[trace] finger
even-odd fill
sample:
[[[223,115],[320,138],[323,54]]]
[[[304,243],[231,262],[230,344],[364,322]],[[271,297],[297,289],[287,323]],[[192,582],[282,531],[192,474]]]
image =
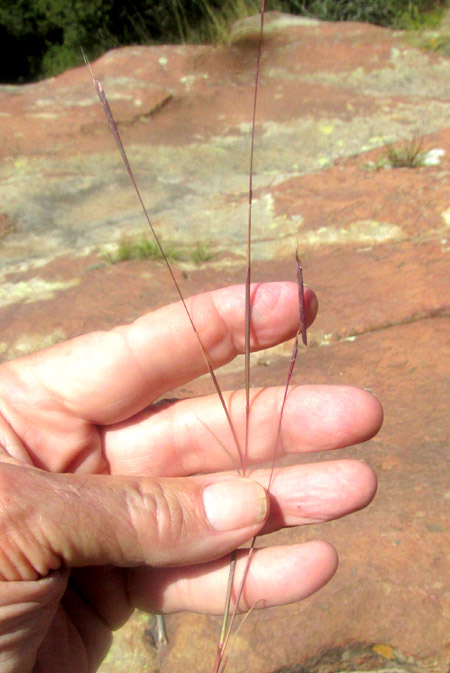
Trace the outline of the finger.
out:
[[[106,429],[104,436],[104,451],[113,473],[161,476],[179,476],[234,468],[239,461],[228,424],[216,395],[203,398],[188,399],[146,411],[124,423]],[[378,432],[383,418],[382,406],[372,394],[358,388],[339,386],[295,386],[290,390],[284,412],[278,446],[276,446],[279,417],[285,388],[253,390],[250,416],[248,465],[261,463],[272,460],[276,449],[278,458],[286,454],[331,450],[365,441]],[[241,447],[244,445],[245,419],[245,392],[224,393]]]
[[[112,645],[112,633],[99,614],[72,589],[70,580],[69,585],[61,600],[59,607],[38,651],[35,666],[31,673],[48,673],[52,672],[76,673],[97,671]],[[22,673],[22,669],[18,668],[18,672]]]
[[[375,496],[377,485],[376,475],[368,464],[355,460],[338,460],[334,461],[296,466],[274,470],[256,470],[249,473],[249,477],[255,480],[267,489],[270,483],[269,497],[270,501],[270,515],[259,535],[272,532],[284,527],[319,523],[336,519],[366,507]]]
[[[129,603],[124,578],[127,570],[123,568],[110,566],[105,566],[77,568],[72,569],[71,573],[70,582],[75,591],[102,621],[111,631],[116,630],[126,623],[132,614],[133,610]]]
[[[268,500],[265,490],[254,481],[231,476],[201,477],[161,480],[114,477],[103,475],[55,475],[35,469],[2,464],[0,468],[0,580],[32,580],[64,565],[70,567],[109,565],[125,567],[139,565],[181,565],[206,561],[219,557],[247,541],[260,530],[268,515]]]
[[[254,606],[260,608],[286,604],[302,600],[316,591],[329,581],[336,571],[338,561],[334,547],[324,542],[317,541],[288,546],[259,549],[254,552],[238,611],[245,611]],[[169,613],[185,610],[218,614],[223,613],[229,570],[229,558],[198,566],[192,566],[188,568],[160,569],[138,568],[130,570],[128,577],[128,591],[132,605],[144,611]],[[233,593],[237,594],[247,557],[247,550],[239,550]]]
[[[197,339],[182,304],[178,302],[143,316],[132,324],[104,333],[95,333],[60,344],[41,354],[3,364],[2,385],[8,387],[8,398],[15,399],[14,390],[33,387],[37,401],[43,396],[65,401],[64,411],[96,423],[107,424],[127,418],[142,409],[166,391],[204,374],[207,370]],[[190,298],[186,302],[200,338],[213,366],[218,367],[230,361],[239,353],[244,352],[244,286],[234,286]],[[256,350],[281,343],[295,334],[299,321],[297,286],[293,283],[268,283],[253,286],[252,299],[252,349]],[[309,325],[317,312],[317,301],[312,291],[307,288],[305,292],[306,317]]]
[[[18,671],[25,673],[35,670],[34,665],[39,647],[57,611],[59,603],[66,588],[69,574],[66,570],[62,570],[37,581],[22,581],[0,582],[0,671]]]
[[[264,534],[285,526],[296,526],[304,524],[317,523],[337,518],[366,506],[373,498],[376,488],[376,478],[369,466],[359,461],[344,460],[286,468],[275,472],[270,489],[270,514],[267,522],[259,534]],[[123,580],[125,570],[108,566],[96,568],[82,568],[74,570],[71,575],[71,583],[75,583],[78,592],[85,597],[88,604],[95,606],[95,610],[111,629],[117,629],[129,618],[131,609]],[[259,470],[251,473],[251,477],[266,487],[269,479],[269,470]]]

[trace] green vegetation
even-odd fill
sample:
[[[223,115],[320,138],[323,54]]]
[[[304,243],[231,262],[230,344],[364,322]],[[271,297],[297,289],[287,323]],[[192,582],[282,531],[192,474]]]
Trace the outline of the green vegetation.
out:
[[[102,252],[103,256],[108,262],[113,264],[133,259],[144,259],[159,260],[163,258],[157,243],[146,236],[142,235],[138,238],[133,238],[124,234],[120,238],[114,250]],[[169,261],[178,261],[181,257],[181,251],[173,244],[167,242],[164,246],[164,251]]]
[[[428,49],[432,51],[436,51],[444,56],[450,56],[450,36],[446,35],[443,35],[438,37],[432,37],[423,42],[418,46]]]
[[[223,3],[219,8],[215,8],[206,0],[201,0],[205,10],[206,20],[201,23],[200,30],[193,30],[191,26],[186,25],[186,41],[195,43],[198,42],[210,44],[226,44],[230,33],[231,27],[235,21],[250,16],[260,13],[261,4],[261,0],[229,0]],[[266,4],[267,10],[276,9],[283,11],[283,2],[269,2]]]
[[[330,21],[355,21],[371,23],[376,25],[393,27],[400,29],[416,29],[439,25],[444,10],[448,3],[444,0],[437,2],[430,0],[314,0],[307,1],[292,0],[291,4],[300,11],[294,13],[299,13]]]
[[[258,13],[261,0],[133,0],[133,2],[120,0],[0,0],[0,38],[4,51],[9,56],[0,63],[0,81],[7,83],[30,81],[53,75],[82,63],[80,48],[83,47],[90,58],[95,58],[107,50],[121,45],[167,43],[222,43],[226,41],[232,23],[239,18]],[[439,23],[443,9],[448,6],[450,0],[267,0],[267,11],[276,10],[334,21],[360,21],[403,28],[431,28]]]
[[[425,11],[421,11],[419,7],[413,5],[399,14],[393,23],[393,27],[399,28],[405,30],[413,31],[434,30],[439,28],[446,8],[449,3],[444,3],[436,6]]]
[[[194,263],[198,265],[212,260],[216,255],[211,251],[209,242],[203,241],[204,242],[199,242],[191,254],[191,259]]]
[[[402,142],[396,145],[388,145],[386,149],[386,154],[387,160],[392,168],[416,168],[424,165],[424,161],[423,142],[421,138],[413,137],[413,138]]]
[[[102,256],[108,263],[113,264],[135,259],[159,260],[163,259],[160,249],[156,242],[144,234],[136,238],[126,235],[122,235],[113,249],[103,251]],[[198,265],[213,260],[216,255],[211,251],[209,242],[203,241],[198,243],[192,251],[182,249],[181,247],[169,242],[163,243],[164,252],[167,258],[170,262],[190,260]]]
[[[384,149],[384,154],[375,161],[366,162],[364,168],[369,171],[378,171],[383,169],[398,168],[417,168],[423,166],[432,164],[427,162],[427,154],[423,149],[423,139],[414,135],[411,139],[404,140],[399,143],[386,145]]]

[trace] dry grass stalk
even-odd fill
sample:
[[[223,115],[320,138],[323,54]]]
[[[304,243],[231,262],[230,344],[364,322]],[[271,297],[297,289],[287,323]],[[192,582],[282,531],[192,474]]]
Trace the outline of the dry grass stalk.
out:
[[[110,107],[100,82],[96,79],[86,58],[84,57],[95,86],[107,120],[147,222],[154,237],[156,249],[154,255],[161,258],[166,265],[175,288],[196,336],[216,391],[220,400],[230,428],[239,460],[238,471],[245,477],[248,465],[249,423],[251,410],[250,399],[250,343],[252,327],[251,302],[251,263],[252,229],[253,177],[257,100],[264,26],[265,0],[262,0],[261,9],[260,33],[255,74],[249,176],[248,203],[247,248],[245,291],[245,384],[246,406],[244,448],[241,447],[219,384],[208,356],[204,348],[199,335],[171,266],[171,255],[166,252],[153,226],[142,198]],[[227,649],[231,639],[239,604],[245,585],[256,541],[255,536],[250,545],[242,577],[233,600],[234,578],[236,563],[236,553],[232,554],[230,565],[228,585],[224,609],[224,616],[213,673],[223,673],[228,661]],[[300,320],[300,327],[295,339],[292,354],[286,379],[284,394],[279,419],[268,489],[270,489],[280,436],[284,409],[290,383],[297,355],[299,337],[306,346],[306,331],[302,265],[296,253]],[[244,619],[257,606],[252,606]],[[226,454],[230,455],[228,449],[224,447]]]

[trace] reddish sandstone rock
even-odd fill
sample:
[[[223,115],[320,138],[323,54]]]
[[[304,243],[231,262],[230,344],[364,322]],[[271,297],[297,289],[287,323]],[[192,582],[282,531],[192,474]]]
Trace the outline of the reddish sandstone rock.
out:
[[[272,539],[283,542],[319,537],[331,541],[340,553],[341,567],[328,587],[299,605],[253,614],[245,625],[230,662],[230,671],[259,673],[352,670],[448,671],[450,612],[448,581],[450,565],[448,454],[449,254],[450,68],[448,60],[412,48],[391,31],[360,24],[331,24],[267,15],[255,161],[254,280],[295,278],[294,254],[298,233],[306,280],[319,295],[320,313],[296,367],[295,381],[354,384],[370,388],[381,398],[387,414],[383,430],[375,440],[341,453],[368,460],[379,473],[379,495],[368,510],[323,526],[280,532]],[[142,217],[108,131],[88,73],[83,67],[39,84],[0,88],[1,215],[0,220],[0,357],[7,359],[89,330],[110,328],[176,298],[161,262],[145,260],[109,265],[98,252],[125,232],[145,230]],[[185,295],[243,281],[249,130],[255,57],[255,31],[251,21],[236,27],[231,47],[142,47],[111,51],[92,65],[110,98],[151,214],[164,239],[176,243],[184,259],[174,269]],[[102,669],[106,673],[124,670],[211,672],[220,620],[183,614],[168,618],[169,648],[157,654],[151,642],[148,619],[139,614],[117,634],[115,647]],[[424,137],[423,152],[437,147],[446,151],[438,165],[411,169],[385,168],[385,142],[401,143],[415,134]],[[289,347],[279,347],[275,352],[254,355],[253,385],[284,385]],[[197,267],[189,256],[203,240],[208,240],[215,259]],[[221,374],[224,387],[242,386],[241,365],[231,364]],[[176,394],[198,394],[212,390],[206,377]]]

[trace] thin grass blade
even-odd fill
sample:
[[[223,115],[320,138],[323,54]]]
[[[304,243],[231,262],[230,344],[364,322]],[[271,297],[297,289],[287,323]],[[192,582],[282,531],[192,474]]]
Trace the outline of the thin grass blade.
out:
[[[248,458],[250,410],[250,358],[251,336],[251,259],[252,225],[253,181],[253,173],[255,138],[257,100],[264,26],[265,0],[262,0],[260,14],[260,29],[255,74],[252,121],[249,175],[248,203],[247,242],[245,292],[245,388],[246,402],[245,419],[245,435],[242,466],[243,477],[246,473]],[[243,580],[240,586],[237,599],[234,604],[233,612],[229,622],[229,614],[231,603],[231,597],[235,568],[230,565],[228,586],[221,634],[213,673],[218,673],[225,669],[227,659],[224,659],[229,638],[233,627],[240,598],[243,589],[255,541],[254,537],[249,554]]]
[[[236,630],[231,643],[229,647],[228,653],[224,656],[221,668],[218,673],[223,673],[228,662],[228,660],[233,650],[235,644],[240,632],[244,625],[247,620],[253,611],[253,610],[257,608],[258,604],[263,601],[259,601],[251,606],[242,619],[239,624]]]
[[[159,249],[162,258],[167,268],[190,323],[194,332],[214,386],[227,419],[233,438],[242,468],[244,472],[244,461],[242,451],[226,404],[211,362],[206,352],[179,285],[174,273],[173,269],[154,228],[143,200],[121,138],[117,125],[115,121],[108,101],[106,95],[100,82],[94,75],[89,62],[84,52],[82,54],[89,71],[94,84],[106,118],[135,191],[145,217]]]
[[[286,402],[293,373],[298,354],[299,339],[301,334],[303,344],[307,346],[307,335],[304,294],[303,271],[302,265],[298,253],[298,248],[296,254],[297,276],[297,280],[299,304],[299,311],[300,325],[294,340],[288,372],[285,385],[282,403],[280,411],[274,450],[267,489],[269,492],[272,483],[275,465],[278,455],[281,433],[282,424]]]
[[[253,177],[254,155],[256,124],[256,117],[258,90],[262,49],[263,42],[264,26],[265,0],[262,0],[260,15],[260,29],[255,76],[253,104],[252,126],[249,173],[248,206],[247,243],[246,268],[245,297],[245,381],[246,403],[246,416],[245,441],[243,459],[243,463],[244,477],[247,463],[248,453],[249,431],[250,403],[250,352],[251,330],[251,254],[252,232]]]

